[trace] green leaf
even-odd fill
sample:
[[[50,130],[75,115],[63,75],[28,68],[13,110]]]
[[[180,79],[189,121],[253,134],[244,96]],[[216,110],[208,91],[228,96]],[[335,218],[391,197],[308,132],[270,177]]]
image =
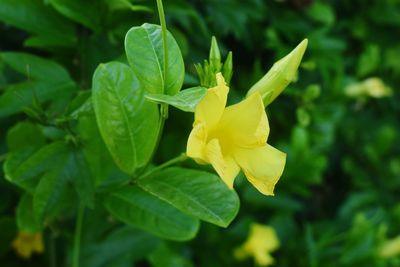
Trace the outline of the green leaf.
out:
[[[143,91],[136,76],[129,67],[121,63],[115,62],[105,64],[101,64],[96,70],[93,79],[93,94],[92,99],[100,132],[104,141],[114,160],[121,169],[128,174],[132,174],[136,168],[145,165],[149,160],[155,147],[158,134],[159,113],[156,105],[145,100]]]
[[[127,226],[122,226],[110,233],[107,237],[100,241],[96,240],[95,242],[82,246],[81,266],[89,267],[110,266],[116,266],[115,263],[121,261],[121,259],[127,263],[121,266],[132,266],[134,261],[143,258],[156,247],[159,242],[157,238],[149,234],[134,228]]]
[[[45,146],[36,151],[34,148],[19,150],[10,154],[4,165],[4,171],[6,179],[15,184],[21,187],[34,195],[33,206],[35,218],[41,221],[45,215],[59,207],[63,203],[59,203],[61,198],[66,191],[68,182],[73,182],[80,197],[81,201],[89,206],[93,206],[94,198],[94,187],[91,175],[82,151],[69,148],[64,142],[60,141]]]
[[[190,112],[194,112],[197,105],[203,99],[207,92],[207,89],[203,87],[193,87],[181,91],[177,94],[172,96],[163,94],[146,94],[145,97],[149,100],[158,103],[165,103],[173,106],[183,111]]]
[[[47,215],[49,215],[59,208],[61,200],[67,191],[68,187],[67,184],[71,182],[73,183],[80,199],[80,202],[90,207],[94,207],[94,185],[90,171],[82,151],[75,148],[70,148],[64,153],[56,157],[50,165],[41,178],[34,192],[33,205],[35,216],[40,222]]]
[[[57,97],[59,98],[63,96],[65,91],[72,89],[67,83],[65,86],[56,83],[52,83],[37,81],[28,81],[21,83],[7,86],[5,91],[0,97],[0,118],[4,117],[20,112],[24,110],[24,108],[31,107],[35,99],[37,99],[39,103],[43,103],[49,100]]]
[[[379,46],[372,44],[368,44],[364,51],[363,52],[358,58],[357,71],[357,75],[360,77],[364,77],[368,75],[370,75],[381,67],[381,50]]]
[[[46,48],[46,47],[50,49],[54,47],[61,46],[73,46],[74,44],[63,43],[58,39],[53,39],[52,36],[34,36],[27,38],[24,42],[24,46],[28,47],[41,48]]]
[[[98,30],[101,25],[100,19],[105,16],[102,16],[105,6],[101,3],[104,1],[92,0],[87,0],[83,1],[79,0],[49,0],[49,3],[60,13],[66,17],[88,27],[93,30]]]
[[[335,14],[333,10],[331,5],[325,3],[319,2],[314,2],[307,10],[307,14],[313,19],[318,22],[328,25],[332,25],[335,21]]]
[[[296,113],[297,119],[299,123],[302,127],[306,127],[310,124],[311,120],[311,117],[309,113],[306,108],[302,107],[299,107],[296,111]]]
[[[29,80],[31,79],[48,81],[67,82],[72,82],[72,81],[68,72],[63,66],[54,61],[48,59],[44,59],[40,57],[26,53],[16,52],[3,52],[0,54],[3,62],[19,73],[26,76]]]
[[[17,151],[25,148],[32,147],[40,147],[45,145],[45,139],[44,135],[42,131],[38,125],[28,122],[20,122],[11,128],[7,133],[7,146],[9,151]]]
[[[146,191],[156,196],[166,202],[174,206],[183,212],[200,219],[226,228],[235,217],[238,211],[240,202],[238,197],[234,191],[229,189],[218,176],[207,172],[174,167],[154,173],[150,176],[137,181],[138,185]]]
[[[5,179],[29,192],[33,192],[38,180],[36,176],[30,177],[30,176],[26,179],[20,180],[20,176],[15,175],[22,164],[30,158],[35,152],[35,148],[27,148],[19,151],[11,152],[7,157],[3,165],[3,170]]]
[[[155,94],[160,94],[175,95],[181,88],[183,83],[185,70],[184,69],[184,64],[180,49],[172,35],[168,32],[167,36],[168,60],[166,65],[167,73],[165,78],[164,61],[164,55],[161,26],[146,23],[139,27],[134,27],[129,30],[125,37],[125,49],[129,64],[137,75],[142,85],[147,92]]]
[[[51,213],[56,208],[60,201],[67,188],[67,183],[70,177],[67,169],[65,168],[67,159],[67,155],[62,155],[58,157],[57,164],[52,166],[53,167],[42,176],[35,190],[33,197],[33,204],[34,218],[41,222],[47,214]]]
[[[158,248],[151,253],[149,257],[148,257],[152,267],[193,267],[193,266],[189,260],[183,257],[171,249],[165,244],[161,244]]]
[[[77,128],[78,134],[83,145],[82,148],[84,154],[93,179],[94,183],[98,190],[107,190],[107,187],[114,187],[127,182],[130,178],[129,176],[121,171],[114,162],[101,137],[96,121],[94,113],[89,116],[83,116],[79,118]]]
[[[40,231],[41,230],[41,226],[34,216],[33,207],[33,201],[32,196],[28,194],[24,194],[21,198],[18,204],[16,212],[16,220],[19,231],[26,232],[35,233]]]
[[[91,92],[89,91],[79,91],[75,97],[70,102],[65,113],[67,115],[67,119],[77,120],[78,119],[83,116],[87,115],[89,116],[94,115],[93,104],[92,105]]]
[[[38,176],[58,162],[62,154],[66,154],[67,148],[64,142],[54,142],[56,143],[49,144],[36,151],[33,149],[29,149],[16,152],[10,154],[4,164],[4,168],[5,178],[9,181],[23,188],[29,192],[32,192],[36,186]]]
[[[0,3],[0,20],[31,33],[53,40],[53,44],[60,46],[71,46],[76,42],[74,25],[69,21],[63,17],[58,15],[52,8],[44,5],[42,0],[2,0]]]
[[[1,53],[1,58],[3,62],[14,70],[23,75],[26,76],[26,81],[14,84],[6,85],[5,91],[0,97],[0,117],[4,117],[21,111],[25,108],[31,106],[36,99],[39,103],[43,103],[51,99],[56,100],[63,99],[68,95],[72,93],[76,90],[75,84],[70,77],[66,69],[54,61],[43,59],[39,57],[24,53],[5,52],[7,53]]]
[[[82,150],[75,149],[70,152],[70,159],[69,166],[67,166],[67,170],[71,172],[70,176],[77,192],[80,198],[80,201],[86,205],[92,208],[94,207],[94,178],[92,177],[88,163]]]
[[[117,168],[114,163],[100,135],[94,115],[90,116],[86,116],[80,117],[78,121],[77,130],[82,142],[83,146],[82,148],[84,153],[90,170],[95,182],[95,186],[99,184],[108,177],[109,177],[112,171],[113,167]],[[113,178],[115,179],[115,175]]]
[[[310,102],[319,97],[321,93],[321,89],[320,85],[316,84],[310,84],[306,89],[302,97],[305,102]]]
[[[182,213],[172,206],[160,199],[144,191],[138,187],[129,186],[113,193],[105,199],[105,205],[107,209],[113,216],[129,225],[134,226],[151,233],[162,238],[173,240],[182,241],[192,239],[198,231],[199,221],[189,216]]]
[[[152,13],[153,11],[151,8],[143,5],[134,5],[128,0],[106,0],[106,2],[110,10],[114,11],[115,10],[122,10],[141,11],[148,12]]]

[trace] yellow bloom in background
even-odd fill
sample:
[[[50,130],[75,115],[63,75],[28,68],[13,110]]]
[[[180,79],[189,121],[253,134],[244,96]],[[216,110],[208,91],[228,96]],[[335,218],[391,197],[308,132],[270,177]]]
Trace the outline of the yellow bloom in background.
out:
[[[43,253],[44,249],[43,238],[42,240],[42,235],[39,231],[39,233],[35,233],[19,232],[17,237],[13,240],[12,246],[15,250],[17,254],[21,257],[25,259],[29,259],[32,255],[34,252],[39,253]]]
[[[392,95],[392,89],[384,84],[384,83],[381,79],[376,77],[372,77],[365,80],[359,83],[355,83],[350,85],[345,88],[345,94],[350,97],[361,97],[366,96],[374,98],[378,98],[387,97]]]
[[[234,254],[235,258],[239,260],[243,260],[249,257],[253,257],[257,265],[262,266],[268,266],[273,264],[274,260],[270,254],[272,252],[279,248],[279,241],[275,231],[273,227],[257,224],[252,224],[250,228],[250,233],[248,239],[239,248],[235,249]]]
[[[262,99],[259,93],[254,93],[239,103],[225,108],[229,89],[226,85],[222,74],[218,73],[216,77],[218,85],[209,89],[206,95],[195,109],[195,120],[187,144],[187,155],[201,164],[210,163],[229,188],[233,189],[234,180],[241,168],[248,179],[262,194],[273,195],[273,190],[283,171],[287,155],[266,143],[269,133],[269,126]]]
[[[400,255],[400,236],[399,236],[395,238],[387,241],[384,243],[379,252],[379,255],[383,258],[388,258]]]

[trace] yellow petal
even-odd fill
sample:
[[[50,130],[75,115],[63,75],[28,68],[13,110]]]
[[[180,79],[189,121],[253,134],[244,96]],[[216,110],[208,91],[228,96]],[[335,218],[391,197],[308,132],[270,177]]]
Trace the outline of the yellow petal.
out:
[[[41,233],[37,233],[36,235],[35,233],[34,241],[32,245],[33,249],[38,253],[42,253],[44,251],[44,247],[42,235]]]
[[[256,251],[254,254],[254,258],[258,266],[269,266],[274,264],[274,258],[269,254],[262,251]]]
[[[228,107],[225,110],[220,121],[219,130],[224,133],[223,139],[232,141],[236,146],[245,147],[251,147],[263,145],[266,143],[269,133],[269,126],[267,117],[261,97],[259,93],[255,93],[239,103]]]
[[[276,233],[274,228],[270,226],[254,223],[251,225],[250,232],[251,240],[254,247],[259,248],[261,248],[269,252],[276,250],[279,246],[280,244]]]
[[[233,185],[235,177],[236,177],[240,170],[239,166],[236,163],[232,157],[228,156],[223,156],[219,142],[217,139],[213,139],[207,144],[206,155],[208,160],[221,178],[230,189],[233,189]]]
[[[42,235],[41,233],[31,233],[19,232],[18,235],[14,241],[13,241],[12,245],[16,252],[19,256],[26,259],[30,258],[33,252],[42,253],[44,250]]]
[[[30,248],[29,244],[26,244],[21,240],[20,235],[13,241],[12,246],[16,252],[21,258],[25,258],[26,259],[30,258],[32,253],[32,249]]]
[[[221,117],[225,107],[227,99],[227,95],[229,90],[221,73],[216,74],[217,86],[209,89],[208,90],[206,95],[197,106],[195,112],[195,120],[194,125],[197,125],[199,123],[204,123],[208,131],[213,130],[217,125]]]
[[[207,134],[204,123],[200,123],[195,125],[190,134],[188,139],[187,148],[186,154],[200,164],[203,164],[207,162],[205,151],[207,138]]]
[[[264,146],[252,149],[236,148],[234,154],[234,158],[239,165],[243,170],[248,180],[262,193],[266,195],[273,195],[273,191],[275,186],[283,172],[286,159],[286,154],[278,150],[267,144]]]
[[[397,237],[386,241],[381,248],[379,252],[379,255],[384,258],[389,258],[394,257],[398,255],[400,255],[400,236]]]
[[[270,254],[272,252],[279,248],[279,240],[274,229],[270,226],[258,224],[252,224],[251,226],[249,235],[247,239],[244,244],[234,250],[234,255],[236,259],[241,260],[252,256],[256,262],[258,266],[268,266],[273,264],[274,260]]]

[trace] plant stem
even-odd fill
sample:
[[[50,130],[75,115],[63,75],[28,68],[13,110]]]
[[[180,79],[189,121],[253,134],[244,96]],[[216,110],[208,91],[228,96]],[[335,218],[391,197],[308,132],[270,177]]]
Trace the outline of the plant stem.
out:
[[[178,156],[169,160],[158,166],[152,169],[146,173],[139,177],[139,179],[142,179],[158,171],[167,167],[184,161],[188,158],[186,154],[184,153],[183,153]]]
[[[165,91],[165,83],[167,75],[167,69],[168,55],[167,50],[168,52],[167,41],[167,29],[166,24],[165,17],[162,0],[156,0],[157,4],[157,7],[159,15],[160,23],[162,31],[163,47],[163,57],[164,81],[164,86],[163,91]]]
[[[78,210],[77,218],[76,222],[76,226],[75,230],[74,239],[73,256],[72,267],[79,267],[79,262],[81,236],[83,219],[84,215],[85,206],[81,203],[80,204]]]
[[[51,231],[51,232],[49,236],[49,259],[50,267],[57,267],[56,252],[56,238],[55,234]]]
[[[159,15],[160,23],[162,31],[163,49],[163,64],[164,75],[163,77],[164,83],[163,94],[165,91],[165,86],[167,74],[167,69],[168,55],[167,50],[168,52],[167,41],[167,30],[164,11],[163,7],[162,0],[156,0],[157,4],[157,7]],[[160,113],[161,117],[159,122],[158,131],[158,135],[155,147],[154,148],[153,155],[151,156],[151,160],[153,158],[155,153],[158,148],[162,136],[163,130],[165,123],[165,121],[168,117],[168,104],[161,104],[160,109]]]

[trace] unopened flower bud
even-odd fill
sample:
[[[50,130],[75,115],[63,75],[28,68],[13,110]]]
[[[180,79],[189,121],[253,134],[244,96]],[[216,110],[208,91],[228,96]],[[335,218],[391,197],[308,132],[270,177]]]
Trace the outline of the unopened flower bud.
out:
[[[287,85],[295,79],[297,71],[308,44],[308,40],[304,39],[293,51],[286,56],[275,63],[265,76],[261,78],[258,82],[251,87],[246,96],[248,96],[256,92],[259,92],[263,98],[264,105],[267,106],[277,97],[279,96],[281,92],[285,89]]]

